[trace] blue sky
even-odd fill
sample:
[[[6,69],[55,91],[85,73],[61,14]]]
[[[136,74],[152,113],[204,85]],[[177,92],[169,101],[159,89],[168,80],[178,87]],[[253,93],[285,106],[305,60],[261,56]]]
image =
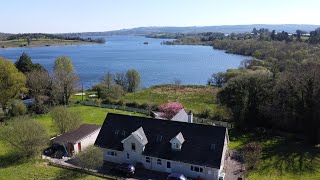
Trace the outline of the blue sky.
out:
[[[44,32],[48,33],[71,32],[105,31],[136,27],[149,26],[199,26],[222,25],[255,24],[315,24],[320,25],[320,0],[212,0],[0,0],[0,32],[22,33],[27,32]]]

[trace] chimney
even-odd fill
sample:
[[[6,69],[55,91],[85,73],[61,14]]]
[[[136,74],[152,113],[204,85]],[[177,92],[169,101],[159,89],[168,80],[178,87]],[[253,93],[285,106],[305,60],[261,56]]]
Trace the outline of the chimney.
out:
[[[193,113],[190,111],[188,114],[188,123],[193,123]]]

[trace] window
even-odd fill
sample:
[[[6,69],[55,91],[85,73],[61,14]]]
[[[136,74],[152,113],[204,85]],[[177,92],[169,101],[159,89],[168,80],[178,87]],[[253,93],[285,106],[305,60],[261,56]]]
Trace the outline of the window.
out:
[[[157,159],[157,164],[160,165],[161,165],[161,159]]]
[[[108,151],[107,154],[107,155],[112,156],[117,156],[117,153],[112,151]]]
[[[167,161],[167,167],[168,169],[171,168],[171,162],[169,161]]]
[[[210,150],[214,151],[216,146],[215,144],[211,144],[210,149]]]
[[[130,155],[131,154],[127,153],[127,159],[130,159]]]
[[[124,129],[122,132],[122,136],[125,136],[126,132]]]
[[[131,148],[134,152],[136,149],[135,143],[131,143]]]
[[[146,157],[146,162],[149,163],[151,162],[151,158],[150,157]]]
[[[191,171],[198,172],[202,173],[203,172],[203,168],[195,166],[191,166]]]
[[[160,135],[158,135],[156,140],[157,142],[161,142],[161,141],[163,137]]]
[[[115,130],[114,134],[117,135],[119,134],[119,130]]]
[[[142,140],[144,138],[138,133],[135,134]]]

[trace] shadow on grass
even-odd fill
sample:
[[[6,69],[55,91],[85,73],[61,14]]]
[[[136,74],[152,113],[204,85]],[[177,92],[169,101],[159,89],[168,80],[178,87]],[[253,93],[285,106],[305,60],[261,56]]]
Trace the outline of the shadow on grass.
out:
[[[230,142],[235,141],[236,147],[239,148],[243,147],[247,143],[255,141],[261,143],[263,147],[261,162],[259,167],[255,170],[261,174],[266,174],[274,172],[278,175],[283,175],[287,174],[294,175],[299,175],[307,173],[312,174],[316,173],[320,173],[320,149],[312,147],[310,144],[305,143],[305,141],[297,140],[292,138],[284,137],[276,135],[259,130],[255,130],[241,131],[235,129],[231,129],[229,135],[230,133]]]
[[[17,165],[22,164],[26,162],[27,162],[28,158],[26,158],[14,152],[10,152],[12,153],[7,153],[3,155],[0,155],[0,168],[6,168],[8,167]]]
[[[271,169],[276,169],[280,176],[287,173],[297,175],[306,173],[310,173],[312,174],[320,170],[320,159],[318,159],[320,156],[320,150],[312,147],[309,145],[302,142],[299,142],[286,139],[279,139],[274,142],[264,146],[263,152],[262,163],[260,167],[261,172],[267,172]]]
[[[76,170],[62,169],[61,167],[61,169],[54,178],[54,180],[67,179],[83,179],[88,176],[88,174],[81,172],[80,172]]]

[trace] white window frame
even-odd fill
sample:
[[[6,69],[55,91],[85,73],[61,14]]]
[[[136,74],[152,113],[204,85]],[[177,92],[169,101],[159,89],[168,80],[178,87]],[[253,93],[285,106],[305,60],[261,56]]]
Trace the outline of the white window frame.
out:
[[[110,156],[117,156],[117,152],[111,151],[107,151],[107,155]]]

